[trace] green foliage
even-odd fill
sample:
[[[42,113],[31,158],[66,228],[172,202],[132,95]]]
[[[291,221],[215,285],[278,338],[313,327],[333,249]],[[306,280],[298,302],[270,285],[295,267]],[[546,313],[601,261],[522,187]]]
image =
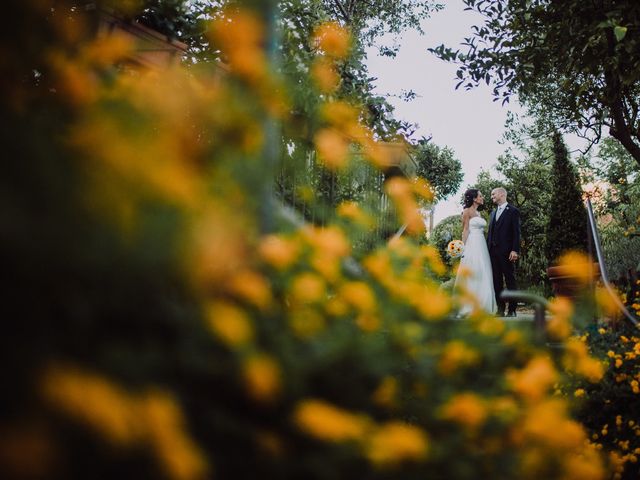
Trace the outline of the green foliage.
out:
[[[456,239],[460,240],[462,237],[462,224],[461,215],[451,215],[440,221],[434,228],[429,239],[429,243],[435,247],[439,253],[443,261],[447,266],[452,267],[454,260],[447,255],[447,246],[449,242]]]
[[[640,212],[640,176],[637,164],[621,145],[613,139],[605,139],[601,144],[594,158],[584,159],[580,168],[584,183],[592,190],[592,199],[593,207],[598,219],[601,241],[603,248],[609,277],[615,281],[623,284],[629,280],[629,273],[640,268],[640,235],[638,231]]]
[[[587,220],[586,211],[583,204],[581,186],[575,166],[571,163],[567,149],[560,133],[556,132],[553,136],[553,158],[551,199],[548,228],[546,233],[547,237],[546,259],[549,264],[554,263],[560,255],[571,250],[577,250],[586,251],[587,245]]]
[[[417,175],[424,178],[429,181],[435,193],[438,200],[445,199],[454,193],[458,190],[463,179],[463,175],[461,162],[454,156],[454,152],[448,147],[441,148],[422,137],[414,146],[412,150],[412,155],[414,159],[418,164],[417,171]]]
[[[640,163],[640,119],[637,114],[640,89],[640,41],[637,36],[626,34],[640,28],[640,4],[634,0],[611,2],[601,0],[590,2],[575,0],[561,2],[506,0],[464,0],[467,7],[480,13],[483,19],[463,44],[463,51],[451,49],[442,45],[433,50],[441,59],[459,62],[457,87],[472,88],[481,83],[493,85],[495,98],[507,101],[513,93],[536,114],[551,119],[556,127],[589,136],[596,142],[601,136],[603,127],[609,127],[609,133],[622,143],[635,160]]]

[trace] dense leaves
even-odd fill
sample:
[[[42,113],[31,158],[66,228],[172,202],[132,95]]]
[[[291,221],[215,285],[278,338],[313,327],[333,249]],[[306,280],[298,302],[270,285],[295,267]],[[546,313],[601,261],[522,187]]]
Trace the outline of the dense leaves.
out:
[[[472,88],[480,83],[492,84],[496,99],[507,101],[514,93],[535,112],[551,118],[557,127],[585,135],[596,141],[601,137],[603,127],[609,127],[610,132],[640,164],[640,120],[638,116],[640,88],[640,38],[636,33],[640,27],[640,4],[634,0],[610,2],[604,0],[590,1],[574,0],[561,2],[506,0],[464,0],[467,7],[482,14],[484,22],[473,27],[473,31],[463,44],[463,50],[455,50],[442,45],[432,51],[445,60],[459,62],[458,87]]]

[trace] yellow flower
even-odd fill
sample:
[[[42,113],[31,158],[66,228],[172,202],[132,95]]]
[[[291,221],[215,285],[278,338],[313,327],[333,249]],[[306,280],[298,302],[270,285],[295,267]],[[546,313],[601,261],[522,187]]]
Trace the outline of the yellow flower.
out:
[[[559,340],[567,338],[571,333],[572,327],[570,319],[573,313],[573,306],[570,300],[565,297],[558,297],[550,302],[549,307],[552,315],[546,326],[546,330],[552,338]]]
[[[487,416],[487,408],[483,400],[473,393],[462,393],[453,396],[440,410],[440,416],[444,419],[452,421],[472,430],[478,428],[485,420]]]
[[[308,227],[304,229],[304,234],[310,243],[316,248],[318,252],[329,257],[344,257],[350,253],[351,247],[343,231],[334,225],[326,228],[318,228]]]
[[[249,318],[243,310],[227,302],[211,302],[206,309],[206,316],[208,324],[212,331],[226,344],[231,347],[238,347],[247,344],[253,340],[253,329]]]
[[[523,423],[523,432],[526,438],[546,445],[549,449],[572,450],[582,446],[586,439],[586,435],[583,429],[578,423],[571,420],[568,417],[566,405],[563,401],[556,399],[551,399],[533,405],[526,413]]]
[[[634,394],[636,394],[640,393],[640,386],[638,381],[636,380],[632,380],[630,383],[630,385]]]
[[[419,211],[419,207],[416,202],[411,184],[408,180],[398,177],[393,177],[386,181],[385,190],[394,203],[399,213],[403,223],[407,225],[407,232],[415,235],[423,232],[425,228],[424,220]]]
[[[604,480],[606,478],[606,471],[603,464],[603,460],[598,452],[597,447],[590,443],[586,448],[583,448],[579,454],[569,454],[563,460],[563,480]]]
[[[433,271],[437,275],[441,275],[446,272],[446,268],[436,248],[430,245],[421,246],[420,250],[423,256],[427,259],[429,266]]]
[[[458,368],[470,366],[476,363],[479,359],[479,355],[477,351],[467,346],[464,342],[457,340],[453,340],[446,344],[442,354],[438,363],[438,368],[441,373],[445,375],[449,375],[457,370]]]
[[[331,61],[324,58],[317,58],[314,62],[311,68],[311,75],[320,90],[325,93],[331,93],[335,91],[339,85],[341,78]]]
[[[313,37],[315,42],[324,53],[330,56],[338,58],[343,58],[347,56],[349,52],[351,43],[350,35],[346,29],[342,27],[336,22],[327,22],[320,25],[315,29]]]
[[[363,331],[368,332],[372,332],[377,331],[380,327],[381,323],[379,317],[373,314],[369,313],[361,313],[356,319],[356,323]]]
[[[601,287],[597,287],[595,291],[595,297],[598,304],[603,310],[604,314],[612,318],[616,317],[618,313],[618,307],[616,302],[607,289]],[[598,329],[599,333],[604,334],[606,331],[603,329]]]
[[[591,382],[598,382],[604,374],[604,367],[600,361],[589,356],[587,347],[583,342],[576,338],[570,338],[565,345],[565,354],[563,357],[563,365],[569,370],[581,375]]]
[[[326,167],[332,170],[338,170],[346,167],[349,155],[349,143],[343,134],[333,129],[326,128],[321,130],[316,134],[314,139],[319,159]]]
[[[374,226],[375,222],[370,215],[366,213],[360,208],[356,202],[348,201],[349,202],[344,202],[339,205],[336,211],[339,216],[349,219],[353,221],[360,226],[368,229]]]
[[[430,202],[434,200],[434,192],[429,182],[424,179],[420,177],[416,177],[413,182],[413,189],[415,193],[426,201]]]
[[[294,278],[291,288],[291,294],[294,301],[302,304],[316,302],[324,299],[326,295],[326,285],[323,279],[316,274],[307,272],[299,275]]]
[[[443,318],[451,311],[451,298],[444,292],[435,288],[427,286],[417,290],[418,295],[409,300],[422,316],[428,320],[438,320]]]
[[[574,395],[576,398],[580,398],[585,396],[585,390],[581,388],[575,390]]]
[[[267,59],[262,46],[264,35],[264,27],[260,19],[254,14],[246,10],[233,12],[228,11],[220,18],[212,22],[209,33],[213,41],[222,47],[232,71],[241,77],[255,84],[264,80],[267,72]]]
[[[109,441],[115,444],[129,446],[136,442],[142,437],[143,431],[133,405],[129,394],[121,388],[103,377],[90,373],[81,371],[71,367],[55,367],[50,369],[45,373],[42,384],[42,388],[45,399],[67,415],[78,420],[105,437]]]
[[[262,240],[259,246],[259,252],[262,259],[269,264],[280,270],[284,270],[291,266],[298,258],[300,249],[298,243],[293,240],[288,240],[280,236],[274,235],[269,235]]]
[[[184,419],[180,409],[171,396],[161,392],[151,392],[145,396],[140,405],[140,412],[145,421],[148,438],[158,459],[165,469],[169,477],[176,480],[193,480],[207,477],[209,468],[199,448],[184,431]]]
[[[615,361],[615,367],[618,368],[621,366],[622,366],[623,362],[621,358],[616,358]]]
[[[228,282],[228,288],[230,292],[236,295],[240,298],[261,309],[267,309],[272,303],[271,287],[269,281],[262,275],[256,272],[248,270],[244,270],[232,275]]]
[[[556,382],[558,375],[551,361],[548,357],[538,356],[531,359],[523,370],[512,370],[507,373],[507,379],[512,389],[520,396],[528,400],[535,401],[541,399],[551,386]]]
[[[583,284],[589,283],[594,278],[596,271],[591,261],[584,253],[578,252],[570,252],[561,256],[559,260],[559,265],[563,275],[571,277],[576,279]]]
[[[352,413],[321,400],[313,399],[308,399],[300,402],[295,409],[293,416],[294,421],[301,430],[311,436],[321,440],[332,442],[339,442],[363,440],[366,432],[371,422],[366,416]]]
[[[274,401],[281,391],[281,372],[279,367],[273,358],[265,354],[255,354],[245,360],[243,367],[243,377],[249,395],[254,399],[260,402],[268,403]]]
[[[406,461],[419,461],[424,459],[427,455],[429,443],[425,432],[417,427],[399,422],[389,422],[375,429],[374,433],[368,438],[366,450],[367,456],[372,463],[380,467],[387,467],[396,465]]]
[[[374,294],[368,285],[365,282],[355,281],[344,283],[340,288],[339,293],[340,297],[357,310],[362,313],[370,313],[376,310],[376,303]]]

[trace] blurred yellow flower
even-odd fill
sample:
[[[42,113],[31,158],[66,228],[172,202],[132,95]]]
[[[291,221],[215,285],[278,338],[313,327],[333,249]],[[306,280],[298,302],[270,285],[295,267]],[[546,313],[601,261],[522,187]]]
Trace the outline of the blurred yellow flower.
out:
[[[227,10],[222,16],[212,22],[208,34],[215,44],[220,46],[227,57],[227,61],[232,71],[241,77],[255,84],[264,80],[267,73],[267,58],[262,47],[264,36],[264,26],[261,20],[254,14],[247,10],[239,10],[235,11]]]
[[[553,299],[549,304],[549,309],[552,315],[546,325],[546,329],[548,333],[553,339],[560,340],[567,338],[571,333],[572,329],[571,318],[573,314],[573,304],[568,298],[560,296]]]
[[[403,223],[407,225],[407,232],[415,235],[423,232],[425,228],[424,219],[420,213],[419,208],[414,195],[411,183],[406,179],[398,177],[393,177],[385,182],[385,191],[393,201],[399,213]]]
[[[326,128],[317,132],[314,138],[319,160],[328,168],[332,170],[338,170],[347,166],[349,155],[349,141],[345,138],[343,134],[333,129]]]
[[[375,465],[382,468],[396,465],[406,461],[419,461],[425,459],[427,455],[429,444],[427,436],[424,431],[417,427],[400,422],[395,421],[386,423],[375,429],[372,435],[367,439],[366,454],[370,461]]]
[[[114,444],[128,446],[139,441],[143,433],[143,429],[129,393],[103,377],[90,373],[81,371],[71,367],[53,367],[46,372],[41,385],[45,399],[66,414],[85,424]]]
[[[576,398],[580,398],[585,396],[585,390],[581,388],[574,390],[574,395]]]
[[[558,261],[562,274],[576,279],[582,283],[585,284],[593,280],[596,273],[593,263],[583,252],[569,252],[561,256]]]
[[[245,345],[253,340],[253,328],[250,320],[248,316],[243,310],[236,306],[227,302],[210,302],[206,308],[206,316],[208,324],[212,331],[226,344],[231,347],[237,347]]]
[[[428,320],[439,320],[445,317],[451,310],[451,299],[447,293],[433,287],[426,286],[416,290],[419,295],[409,300],[423,317]]]
[[[328,256],[337,257],[343,257],[349,254],[351,250],[351,246],[344,233],[341,229],[335,226],[331,226],[325,228],[305,227],[304,234],[311,245],[313,245],[318,252]]]
[[[488,414],[486,404],[480,397],[473,393],[461,393],[453,396],[446,404],[441,407],[440,412],[441,418],[457,423],[471,430],[476,429],[483,424]]]
[[[377,315],[370,313],[362,313],[356,317],[356,325],[362,330],[366,332],[372,332],[377,331],[380,327],[381,323],[380,319]]]
[[[302,304],[316,302],[326,299],[326,285],[324,280],[319,275],[308,272],[300,274],[293,278],[290,290],[291,296],[293,301]]]
[[[430,202],[434,201],[434,192],[431,186],[428,181],[420,177],[416,177],[412,183],[414,192],[425,201]]]
[[[111,442],[119,446],[134,447],[147,442],[170,479],[177,480],[196,480],[207,477],[210,468],[198,447],[185,431],[184,418],[178,405],[170,395],[161,391],[152,391],[142,395],[135,395],[125,391],[103,377],[69,367],[55,367],[48,370],[43,377],[42,388],[45,399],[71,417],[81,421]]]
[[[598,304],[602,310],[604,314],[611,318],[614,318],[618,316],[619,312],[617,304],[615,300],[612,296],[607,289],[601,287],[597,287],[595,291],[595,297]],[[599,333],[603,334],[607,331],[603,329],[598,329]]]
[[[558,375],[550,358],[539,355],[530,360],[526,366],[520,370],[511,370],[507,372],[506,377],[510,386],[518,395],[527,400],[532,401],[540,400],[557,380]]]
[[[317,58],[314,62],[311,68],[311,75],[320,91],[324,93],[332,93],[338,88],[341,78],[332,62],[325,58]]]
[[[265,403],[273,402],[278,396],[281,390],[281,371],[277,363],[271,356],[264,354],[254,354],[245,360],[243,366],[243,378],[249,395],[255,400]]]
[[[131,54],[134,50],[134,46],[131,38],[123,34],[113,33],[112,35],[99,37],[87,44],[81,52],[82,60],[88,64],[100,67],[110,67]]]
[[[313,399],[302,400],[297,406],[293,414],[293,420],[301,430],[311,436],[321,440],[332,442],[357,441],[363,440],[371,422],[366,416],[352,413],[321,400]]]
[[[605,480],[607,477],[607,472],[603,464],[603,460],[594,445],[590,444],[585,448],[581,449],[580,453],[572,454],[567,455],[563,460],[563,480]]]
[[[276,235],[268,235],[261,240],[259,247],[259,254],[264,261],[274,267],[280,270],[285,270],[291,266],[298,259],[300,252],[300,246],[295,240]]]
[[[338,207],[336,211],[339,216],[352,220],[361,227],[369,229],[375,225],[374,219],[360,208],[356,202],[349,201],[341,203]]]
[[[394,276],[391,261],[387,253],[381,250],[366,256],[362,263],[364,267],[379,281],[383,283],[387,280],[392,280]]]
[[[244,270],[233,274],[227,281],[227,287],[229,291],[258,308],[263,309],[269,308],[273,301],[269,282],[262,274],[249,270]]]
[[[438,368],[441,373],[445,375],[450,375],[460,368],[468,367],[477,363],[480,357],[479,353],[475,350],[467,345],[462,341],[458,340],[454,340],[447,343],[444,348],[438,364]]]
[[[349,52],[351,44],[351,40],[349,32],[344,28],[340,26],[337,22],[327,22],[316,27],[313,36],[313,40],[324,53],[330,56],[338,58],[343,58],[347,56]]]
[[[446,271],[446,267],[443,262],[436,248],[430,245],[423,245],[420,249],[423,256],[427,259],[429,266],[436,275],[443,275]]]
[[[604,365],[598,360],[589,356],[588,350],[586,344],[581,341],[577,338],[570,338],[565,344],[565,353],[562,360],[564,366],[567,370],[572,371],[584,377],[591,382],[598,382],[604,374]]]
[[[365,282],[359,281],[351,281],[345,283],[340,287],[338,292],[340,296],[347,303],[361,313],[370,313],[376,311],[376,302],[374,294],[370,287]]]
[[[195,480],[205,478],[208,474],[210,469],[202,453],[195,443],[184,432],[184,426],[185,422],[180,408],[170,396],[163,392],[155,391],[146,395],[140,403],[140,413],[144,418],[147,430],[147,435],[156,455],[170,478],[177,480]]]
[[[533,405],[526,412],[523,423],[523,432],[526,438],[541,443],[550,449],[568,450],[571,451],[582,447],[586,439],[586,435],[581,425],[574,421],[569,419],[566,405],[562,400],[556,399],[549,399]]]

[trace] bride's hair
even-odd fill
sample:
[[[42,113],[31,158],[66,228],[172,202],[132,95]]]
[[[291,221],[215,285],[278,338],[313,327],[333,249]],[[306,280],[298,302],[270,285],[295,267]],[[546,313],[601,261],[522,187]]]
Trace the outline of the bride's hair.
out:
[[[478,189],[468,189],[464,194],[463,202],[463,206],[464,208],[468,208],[472,206],[474,204],[474,200],[478,197],[479,191]],[[478,205],[478,209],[479,211],[484,209],[484,205]]]

